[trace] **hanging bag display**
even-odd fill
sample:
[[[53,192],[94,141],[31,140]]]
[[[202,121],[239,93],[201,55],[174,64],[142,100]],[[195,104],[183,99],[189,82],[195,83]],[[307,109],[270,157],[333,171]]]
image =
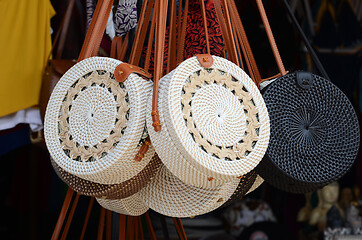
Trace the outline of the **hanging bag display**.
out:
[[[137,192],[149,183],[161,165],[160,159],[148,155],[154,154],[154,152],[150,151],[146,153],[145,158],[152,158],[152,159],[141,172],[132,178],[128,180],[118,184],[102,184],[86,180],[78,177],[67,172],[58,166],[52,158],[51,161],[53,167],[59,178],[67,184],[71,188],[78,193],[83,195],[88,196],[105,199],[121,199],[129,197]]]
[[[89,181],[104,184],[118,184],[134,177],[142,171],[152,158],[154,149],[149,144],[143,148],[145,126],[146,102],[152,88],[152,82],[144,79],[140,75],[147,78],[152,76],[138,67],[122,63],[116,59],[101,57],[91,57],[80,61],[64,74],[52,93],[48,106],[45,119],[45,139],[50,153],[57,165],[67,172]],[[80,56],[89,56],[96,55],[104,30],[107,17],[111,9],[112,1],[100,1],[97,5],[95,14],[84,43]],[[147,158],[141,155],[148,149]],[[135,156],[141,151],[140,156]]]
[[[302,71],[287,74],[285,70],[273,37],[263,5],[261,0],[256,0],[280,72],[282,76],[272,80],[262,91],[263,97],[269,112],[271,129],[269,146],[266,155],[256,169],[258,173],[264,180],[285,191],[297,193],[303,193],[312,191],[338,179],[346,173],[352,165],[356,157],[359,146],[359,129],[358,120],[352,105],[344,93],[328,80],[315,74]],[[249,53],[249,61],[253,62],[251,50]],[[260,75],[254,66],[253,71],[255,75]],[[307,46],[309,41],[304,39]],[[309,52],[313,51],[310,47]],[[315,55],[314,62],[317,59]]]
[[[262,158],[268,145],[269,133],[269,120],[267,111],[260,93],[258,89],[248,75],[239,67],[226,59],[208,54],[203,54],[188,59],[179,64],[176,69],[163,77],[160,81],[160,86],[157,92],[161,97],[152,99],[158,106],[158,113],[163,115],[163,121],[156,123],[161,126],[159,132],[149,128],[153,122],[149,116],[147,121],[150,137],[159,156],[167,168],[184,183],[199,187],[215,187],[242,176],[254,169]],[[155,113],[155,107],[151,110]]]

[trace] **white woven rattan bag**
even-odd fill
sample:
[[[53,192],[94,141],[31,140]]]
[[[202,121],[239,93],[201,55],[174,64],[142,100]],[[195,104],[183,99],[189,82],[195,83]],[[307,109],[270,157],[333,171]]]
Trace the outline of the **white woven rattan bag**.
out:
[[[172,217],[191,217],[208,213],[216,209],[225,203],[235,191],[239,183],[239,179],[235,179],[218,187],[206,188],[207,187],[201,188],[186,184],[179,179],[168,170],[166,166],[161,166],[154,177],[146,187],[142,188],[138,194],[143,201],[153,210],[164,215]]]
[[[113,199],[96,198],[97,202],[103,207],[106,209],[122,214],[130,216],[139,216],[145,213],[149,208],[140,198],[137,193],[129,197],[122,199],[117,199],[111,200]]]
[[[155,132],[151,126],[152,122],[151,118],[147,116],[147,123],[151,139],[156,151],[163,162],[172,173],[184,182],[191,185],[201,187],[215,187],[246,174],[256,167],[264,155],[269,141],[269,119],[266,107],[258,89],[249,76],[239,67],[226,59],[214,56],[210,57],[213,61],[211,67],[205,68],[201,65],[197,57],[190,58],[181,63],[178,67],[160,80],[159,87],[158,109],[160,117],[161,131]]]
[[[151,160],[153,153],[148,154],[142,161],[135,161],[135,157],[141,146],[145,131],[145,124],[146,104],[152,89],[152,83],[133,73],[122,83],[115,80],[114,73],[116,67],[123,62],[115,59],[103,57],[91,57],[79,62],[63,75],[52,93],[46,110],[44,131],[46,143],[50,153],[56,163],[64,170],[81,178],[101,184],[115,184],[123,182],[137,175]],[[151,147],[149,151],[155,151]]]

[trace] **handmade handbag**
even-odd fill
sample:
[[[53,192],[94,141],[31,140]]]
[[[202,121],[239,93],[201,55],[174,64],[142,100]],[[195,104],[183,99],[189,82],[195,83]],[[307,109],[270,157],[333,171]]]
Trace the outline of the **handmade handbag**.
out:
[[[157,153],[166,167],[180,180],[187,184],[199,187],[212,187],[219,186],[234,179],[239,178],[254,169],[262,158],[267,148],[269,136],[269,119],[265,105],[258,89],[250,78],[243,70],[233,63],[223,58],[206,54],[202,54],[185,60],[174,70],[160,79],[159,88],[155,90],[156,82],[154,86],[152,116],[147,118],[147,124],[151,140]],[[157,114],[162,115],[164,120],[154,120]],[[150,129],[155,125],[160,127],[157,129]],[[155,93],[160,94],[159,98],[155,97]]]
[[[256,169],[258,173],[264,180],[285,191],[296,193],[303,193],[312,191],[338,179],[346,173],[352,165],[356,157],[359,147],[359,129],[358,120],[352,105],[343,92],[327,79],[320,76],[308,72],[300,71],[288,74],[285,70],[273,37],[263,5],[261,0],[256,0],[257,4],[282,77],[271,80],[262,91],[263,96],[270,118],[270,142],[265,156]],[[324,71],[313,50],[289,8],[290,14],[315,62],[323,74]],[[248,61],[253,62],[252,54],[249,50]],[[257,68],[253,67],[254,75],[259,75]],[[256,66],[255,61],[252,65]]]
[[[123,199],[112,199],[96,198],[97,202],[104,208],[118,213],[130,216],[139,216],[143,214],[148,211],[149,207],[140,199],[137,193],[135,193],[135,194]]]
[[[147,99],[151,92],[152,83],[133,73],[123,82],[118,82],[115,78],[115,70],[122,62],[115,59],[100,57],[91,57],[79,62],[64,74],[54,89],[49,101],[45,118],[45,139],[50,153],[54,160],[61,168],[70,173],[87,180],[105,184],[114,184],[123,182],[137,175],[150,161],[152,157],[144,158],[141,162],[134,159],[143,144],[142,137],[145,130],[145,119]],[[121,71],[117,69],[116,76]],[[152,153],[152,147],[148,150]]]
[[[71,188],[78,193],[83,195],[88,196],[105,199],[121,199],[129,197],[134,194],[147,185],[161,165],[161,161],[157,158],[153,157],[153,158],[139,174],[128,180],[118,184],[101,184],[83,179],[69,173],[64,170],[57,165],[53,159],[51,159],[52,166],[59,177],[63,181]],[[150,154],[154,154],[154,151],[148,151],[145,157],[148,158],[152,157]]]
[[[45,118],[45,140],[50,153],[54,160],[63,170],[86,180],[104,184],[117,184],[136,176],[150,161],[151,157],[142,159],[144,152],[150,147],[143,145],[145,133],[145,113],[146,102],[152,88],[152,83],[139,76],[151,77],[146,72],[135,66],[125,64],[117,59],[97,57],[84,58],[88,56],[96,55],[101,40],[108,16],[111,10],[113,1],[105,0],[97,4],[95,17],[90,26],[79,59],[81,60],[68,71],[63,76],[54,89],[49,101]]]
[[[235,191],[239,183],[239,179],[235,179],[220,186],[214,187],[196,187],[185,183],[178,178],[165,166],[161,166],[148,185],[141,189],[138,194],[141,199],[153,210],[164,215],[172,217],[193,217],[199,215],[205,214],[214,210],[225,203]],[[177,158],[174,159],[176,162]]]
[[[73,66],[76,62],[75,60],[65,59],[60,59],[63,52],[64,45],[66,38],[71,17],[72,11],[74,6],[75,0],[70,0],[64,15],[62,22],[54,39],[51,53],[59,41],[56,51],[56,55],[54,59],[49,59],[47,64],[44,70],[41,89],[40,93],[39,104],[40,109],[41,117],[44,123],[44,118],[48,101],[51,94],[55,86],[61,77],[69,68]]]

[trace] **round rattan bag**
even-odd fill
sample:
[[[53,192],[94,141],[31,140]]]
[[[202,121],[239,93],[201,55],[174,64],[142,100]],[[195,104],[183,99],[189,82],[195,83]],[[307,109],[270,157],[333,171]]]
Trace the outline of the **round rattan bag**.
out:
[[[63,181],[71,188],[75,191],[83,195],[105,199],[122,199],[130,196],[136,193],[145,186],[146,186],[151,179],[155,174],[161,164],[161,162],[158,157],[153,157],[152,159],[140,173],[128,180],[124,182],[117,184],[103,184],[97,183],[80,178],[65,171],[57,165],[53,159],[51,159],[52,166],[59,177]],[[152,157],[148,155],[154,155],[154,150],[149,149],[145,157]]]
[[[208,67],[203,67],[197,57],[190,58],[181,63],[178,67],[160,80],[159,87],[158,109],[160,116],[161,131],[155,132],[151,126],[152,122],[149,116],[147,121],[150,137],[158,154],[162,161],[173,174],[185,183],[199,187],[212,187],[219,186],[251,171],[261,160],[267,148],[269,140],[269,117],[262,97],[258,89],[248,75],[241,69],[231,62],[221,57],[210,56],[203,59],[214,62]]]
[[[352,165],[359,149],[360,133],[358,120],[352,105],[342,91],[329,81],[317,75],[301,71],[285,75],[271,83],[263,89],[263,96],[266,103],[271,121],[270,143],[265,157],[256,169],[264,180],[283,190],[296,193],[303,193],[312,191],[338,179],[346,173]]]
[[[152,83],[135,74],[130,74],[126,80],[122,83],[115,80],[114,74],[115,68],[122,62],[115,59],[102,57],[92,57],[79,62],[64,74],[52,92],[46,111],[44,133],[47,147],[55,162],[65,171],[87,180],[104,184],[116,184],[126,181],[135,176],[148,164],[152,156],[141,161],[134,160],[142,144],[142,136],[145,129],[145,117],[147,100],[152,88]]]
[[[139,216],[143,214],[148,211],[149,207],[146,205],[144,203],[139,197],[137,193],[135,194],[123,199],[113,199],[115,200],[110,199],[96,198],[97,202],[103,207],[106,209],[122,214],[132,216]]]
[[[174,175],[163,165],[157,172],[155,176],[146,187],[142,188],[138,194],[143,201],[153,210],[161,214],[172,217],[191,217],[208,213],[223,205],[233,194],[237,188],[240,180],[236,178],[230,182],[226,183],[221,186],[208,188],[207,187],[201,188],[186,184],[179,179]]]

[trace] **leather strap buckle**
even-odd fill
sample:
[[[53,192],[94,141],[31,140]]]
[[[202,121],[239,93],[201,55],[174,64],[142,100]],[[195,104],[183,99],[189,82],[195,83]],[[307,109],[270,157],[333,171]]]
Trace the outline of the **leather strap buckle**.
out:
[[[213,64],[213,59],[211,55],[209,54],[196,54],[196,56],[201,66],[205,68],[211,68],[211,67]]]
[[[131,73],[135,73],[140,75],[148,79],[151,79],[153,75],[147,72],[143,69],[137,66],[126,63],[120,63],[115,69],[114,73],[115,79],[119,82],[124,82],[128,77]]]

